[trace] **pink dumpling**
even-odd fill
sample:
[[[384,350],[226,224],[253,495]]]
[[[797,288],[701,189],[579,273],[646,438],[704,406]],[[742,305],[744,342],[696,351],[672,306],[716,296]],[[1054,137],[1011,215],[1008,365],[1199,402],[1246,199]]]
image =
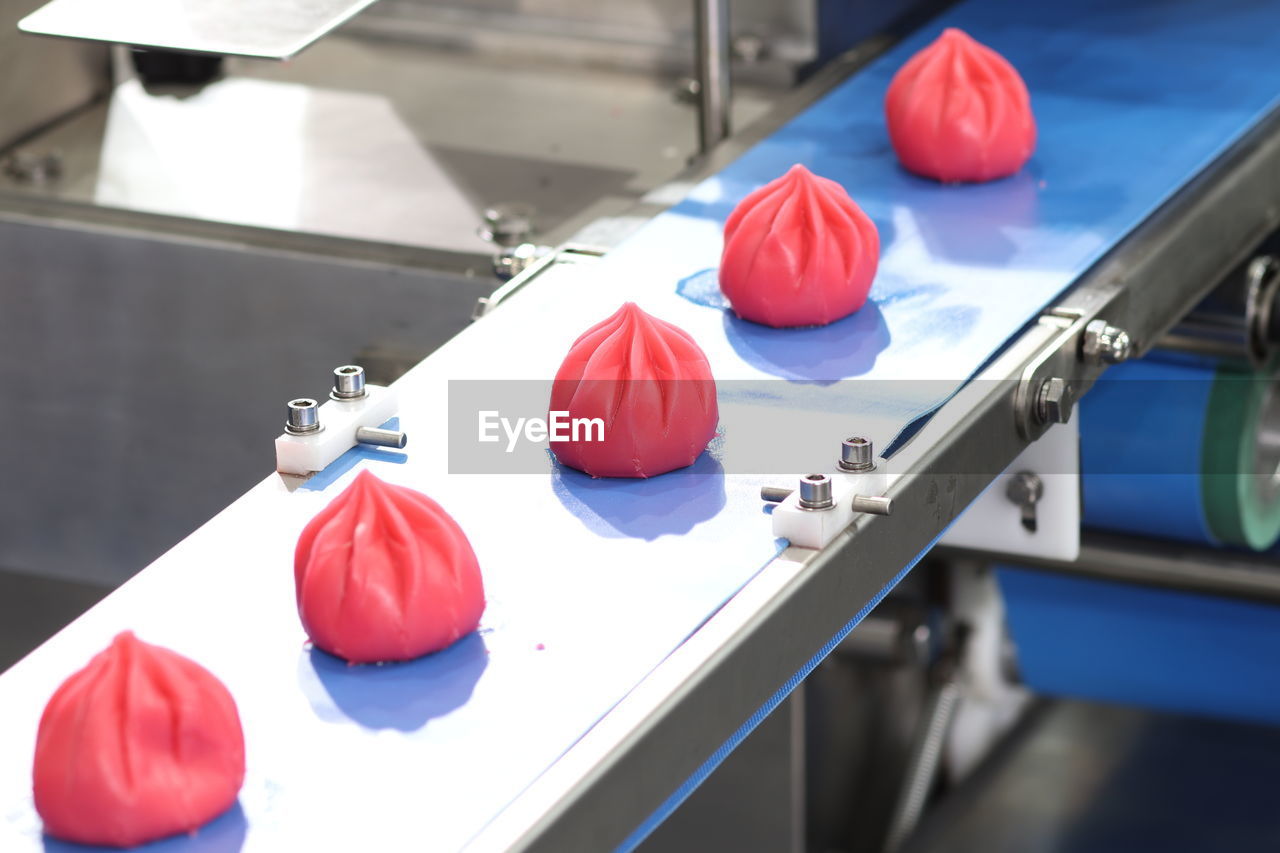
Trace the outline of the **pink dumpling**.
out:
[[[801,165],[795,165],[783,176],[752,192],[738,204],[724,226],[724,246],[719,274],[721,288],[735,313],[741,318],[773,327],[823,326],[852,314],[865,304],[879,262],[879,237],[876,227],[837,182],[817,176]]]

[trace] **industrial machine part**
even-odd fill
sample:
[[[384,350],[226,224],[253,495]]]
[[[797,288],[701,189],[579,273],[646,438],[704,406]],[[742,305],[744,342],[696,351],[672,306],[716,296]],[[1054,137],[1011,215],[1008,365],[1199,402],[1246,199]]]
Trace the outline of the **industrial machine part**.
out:
[[[0,491],[0,568],[114,588],[251,487],[273,463],[270,437],[282,432],[282,404],[300,393],[325,399],[331,367],[380,351],[378,382],[388,382],[467,325],[472,305],[492,286],[483,279],[431,270],[435,255],[399,248],[380,261],[366,253],[375,248],[328,240],[323,247],[299,235],[269,235],[247,229],[204,229],[197,240],[172,231],[176,224],[159,217],[117,216],[78,225],[35,209],[25,214],[0,213],[0,253],[7,267],[0,295],[0,353],[7,363],[37,364],[42,379],[0,407],[0,434],[28,436],[0,447],[5,486]],[[90,421],[64,416],[69,393]],[[87,382],[89,365],[116,365]],[[180,427],[172,423],[177,399],[186,413]],[[68,492],[68,476],[79,485]]]
[[[276,470],[282,474],[307,475],[324,469],[357,444],[404,448],[406,440],[403,432],[382,427],[396,414],[399,403],[397,392],[392,388],[363,383],[363,369],[353,365],[336,368],[337,382],[328,402],[320,405],[313,399],[296,399],[289,402],[285,432],[275,440]]]
[[[1007,498],[1020,508],[1022,526],[1029,532],[1033,533],[1037,532],[1036,505],[1044,495],[1044,481],[1033,471],[1019,471],[1007,482],[1006,491]]]
[[[255,3],[251,5],[231,5],[214,0],[194,0],[178,6],[154,0],[126,0],[108,5],[80,0],[53,0],[20,21],[19,28],[26,33],[72,39],[112,43],[180,52],[284,60],[292,57],[369,5],[374,0],[324,0],[308,3]]]
[[[875,466],[873,443],[867,438],[860,436],[854,436],[844,440],[841,450],[841,456],[838,464],[844,470],[854,472],[862,472],[874,470]]]
[[[104,45],[72,42],[49,43],[27,37],[17,30],[17,20],[39,6],[39,0],[3,0],[0,4],[0,51],[6,72],[14,82],[0,90],[0,152],[27,141],[34,134],[106,93],[110,84],[108,52]],[[39,146],[25,157],[46,158],[51,152]],[[32,72],[23,75],[21,68]],[[32,84],[38,76],[39,85]]]
[[[1084,524],[1101,529],[1267,551],[1280,537],[1280,485],[1274,476],[1280,465],[1280,448],[1273,439],[1280,425],[1275,379],[1268,373],[1256,374],[1228,368],[1145,359],[1118,367],[1097,385],[1081,405]]]
[[[1280,341],[1280,312],[1276,305],[1280,287],[1280,260],[1268,253],[1251,258],[1241,269],[1235,270],[1159,342],[1160,347],[1214,359],[1224,359],[1252,369],[1265,369],[1273,364]]]
[[[1280,722],[1271,672],[1275,657],[1280,651],[1280,609],[1273,604],[1204,595],[1002,565],[997,575],[1007,603],[1009,627],[1018,650],[1019,671],[1026,685],[1042,695],[1076,697],[1163,710],[1270,723]],[[1088,612],[1088,631],[1073,631],[1071,627],[1079,614]],[[1075,638],[1069,652],[1060,641],[1066,632]]]
[[[729,0],[695,0],[695,27],[699,117],[698,134],[700,151],[705,154],[731,134],[731,116],[730,107],[732,92],[730,76],[731,41],[730,37]]]

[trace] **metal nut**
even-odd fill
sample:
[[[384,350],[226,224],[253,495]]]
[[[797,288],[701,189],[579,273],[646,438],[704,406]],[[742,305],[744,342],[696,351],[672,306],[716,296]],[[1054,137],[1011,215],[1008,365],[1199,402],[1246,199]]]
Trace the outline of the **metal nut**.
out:
[[[1071,382],[1063,378],[1055,377],[1045,380],[1040,386],[1036,400],[1036,417],[1041,424],[1067,423],[1071,418],[1076,400],[1076,391]]]
[[[1094,363],[1116,364],[1128,359],[1132,350],[1132,343],[1127,331],[1108,324],[1105,320],[1095,319],[1086,325],[1081,345],[1081,352],[1084,359]]]

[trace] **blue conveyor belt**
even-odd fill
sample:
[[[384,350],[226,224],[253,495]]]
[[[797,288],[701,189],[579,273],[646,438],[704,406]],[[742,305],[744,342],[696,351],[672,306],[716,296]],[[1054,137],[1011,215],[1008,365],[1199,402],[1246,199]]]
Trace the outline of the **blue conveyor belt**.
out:
[[[534,780],[777,552],[757,495],[762,480],[720,467],[665,475],[661,488],[627,481],[586,485],[552,475],[451,475],[440,419],[448,379],[548,379],[574,336],[628,299],[689,331],[704,346],[718,379],[782,377],[773,408],[817,400],[842,424],[815,445],[826,460],[850,425],[878,424],[871,432],[881,446],[944,399],[1105,252],[1272,109],[1280,88],[1280,8],[1261,2],[1022,3],[1011,0],[969,0],[832,92],[595,266],[549,274],[556,287],[533,285],[401,379],[401,422],[413,437],[402,465],[362,460],[382,477],[429,492],[454,514],[477,548],[490,599],[481,634],[445,654],[405,666],[347,670],[304,648],[292,601],[291,550],[299,529],[351,476],[321,491],[286,492],[272,477],[0,680],[0,851],[37,851],[44,845],[30,801],[28,763],[40,710],[55,686],[123,628],[192,656],[224,680],[240,704],[248,741],[249,775],[238,808],[216,830],[246,851],[317,848],[455,850]],[[850,322],[850,353],[828,352],[822,370],[796,361],[794,348],[677,293],[678,284],[718,263],[720,224],[735,201],[797,160],[843,183],[881,228],[884,257],[869,313]],[[1041,147],[1023,174],[986,186],[944,187],[906,175],[896,166],[880,119],[883,90],[896,67],[946,25],[958,25],[1005,53],[1027,77],[1040,127]],[[726,454],[758,402],[728,399],[723,409]],[[198,850],[209,834],[170,843],[173,850]],[[833,379],[886,379],[854,389]],[[869,316],[875,352],[865,350]]]
[[[1007,606],[1007,621],[1018,651],[1020,672],[1027,685],[1038,692],[1205,715],[1280,723],[1280,683],[1275,674],[1275,662],[1280,655],[1280,608],[1259,603],[1066,576],[1002,566],[997,575]]]

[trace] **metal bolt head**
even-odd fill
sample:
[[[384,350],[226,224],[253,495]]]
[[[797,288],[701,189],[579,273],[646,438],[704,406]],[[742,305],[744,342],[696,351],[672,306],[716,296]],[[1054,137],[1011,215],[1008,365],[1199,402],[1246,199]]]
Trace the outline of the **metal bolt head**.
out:
[[[862,436],[853,436],[843,441],[841,452],[841,457],[838,463],[841,469],[853,472],[874,470],[875,466],[872,441]]]
[[[1067,423],[1071,418],[1076,400],[1076,392],[1073,384],[1066,379],[1055,377],[1046,380],[1041,384],[1036,400],[1036,416],[1039,422],[1048,424],[1059,423]]]
[[[800,478],[799,490],[800,494],[799,505],[805,509],[828,509],[834,505],[831,479],[826,474],[812,473]]]
[[[762,37],[754,33],[743,33],[732,39],[731,50],[734,58],[748,64],[753,64],[765,59],[769,51],[769,45]]]
[[[505,281],[517,276],[551,251],[551,247],[538,245],[531,243],[521,243],[520,245],[501,251],[495,255],[493,260],[495,276]]]
[[[1009,480],[1006,489],[1006,497],[1013,503],[1019,506],[1028,506],[1037,502],[1043,497],[1044,489],[1043,481],[1035,472],[1021,471],[1012,476]]]
[[[484,211],[484,225],[480,231],[480,237],[503,247],[513,247],[527,241],[534,231],[535,209],[530,205],[518,202],[511,202],[492,205]]]
[[[319,431],[321,427],[318,417],[318,404],[316,400],[308,398],[298,398],[287,402],[287,417],[285,429],[289,434],[298,435],[303,435]]]
[[[700,82],[695,77],[681,77],[676,83],[674,94],[676,100],[681,103],[689,104],[693,104],[697,103],[701,88]]]
[[[5,157],[0,163],[0,171],[16,182],[28,184],[43,184],[56,181],[63,176],[63,162],[61,153],[57,151],[38,153],[24,149],[18,149]]]
[[[339,401],[360,399],[367,395],[364,368],[358,365],[343,365],[333,369],[334,383],[330,393],[330,398]]]
[[[1086,360],[1096,363],[1116,364],[1128,359],[1132,350],[1132,342],[1127,332],[1117,327],[1109,325],[1105,320],[1095,319],[1086,325],[1081,345],[1081,353]]]

